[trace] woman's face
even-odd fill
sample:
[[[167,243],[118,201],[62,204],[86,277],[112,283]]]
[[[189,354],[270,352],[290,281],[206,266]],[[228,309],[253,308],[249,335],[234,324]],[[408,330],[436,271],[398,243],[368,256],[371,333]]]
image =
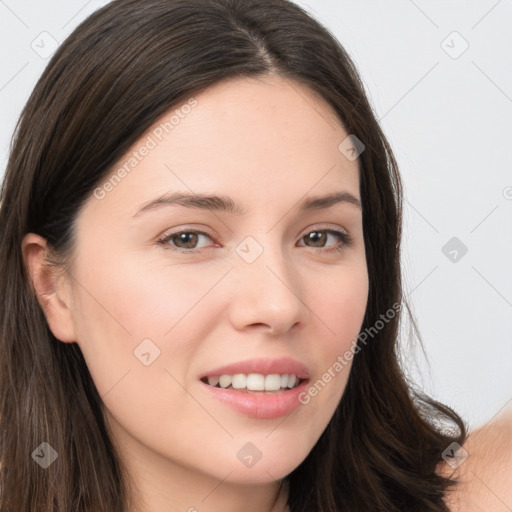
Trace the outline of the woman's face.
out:
[[[347,134],[328,104],[302,85],[271,76],[260,79],[238,78],[223,82],[173,108],[154,125],[114,167],[111,176],[99,184],[77,219],[77,243],[71,281],[71,307],[76,338],[106,408],[108,423],[127,460],[144,471],[185,469],[238,483],[263,483],[285,477],[305,459],[332,417],[346,385],[351,365],[338,363],[358,335],[366,308],[368,285],[359,191],[358,161],[345,156]],[[188,199],[191,195],[222,196],[223,200]],[[309,201],[338,193],[339,201]],[[170,204],[175,193],[182,198]]]

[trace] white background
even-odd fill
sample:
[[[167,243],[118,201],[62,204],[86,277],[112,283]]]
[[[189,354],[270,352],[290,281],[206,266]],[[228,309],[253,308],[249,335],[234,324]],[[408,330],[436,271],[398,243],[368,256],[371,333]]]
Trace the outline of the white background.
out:
[[[512,57],[512,0],[455,1],[395,0],[383,2],[376,0],[295,0],[332,31],[357,64],[374,109],[398,159],[406,189],[403,261],[406,293],[414,308],[428,362],[419,348],[410,349],[409,342],[404,340],[408,366],[417,382],[431,394],[457,409],[472,428],[487,422],[512,399]],[[0,173],[4,173],[11,134],[23,106],[49,59],[45,59],[89,13],[109,2],[98,0],[0,0]],[[465,255],[455,246],[441,250],[454,236],[469,249]]]

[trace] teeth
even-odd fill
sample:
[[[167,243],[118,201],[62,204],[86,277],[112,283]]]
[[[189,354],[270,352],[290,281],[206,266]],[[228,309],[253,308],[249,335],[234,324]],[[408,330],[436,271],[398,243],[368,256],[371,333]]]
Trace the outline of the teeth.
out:
[[[235,389],[241,389],[246,388],[246,386],[247,378],[245,374],[236,374],[233,376],[232,383],[232,387]]]
[[[219,385],[219,377],[209,377],[208,380],[209,385],[213,386],[217,386],[218,383]]]
[[[294,388],[300,382],[295,374],[274,374],[266,375],[253,373],[251,374],[241,374],[216,376],[207,378],[208,384],[215,387],[227,388],[231,385],[233,389],[246,389],[252,391],[277,391],[282,388],[287,389]]]
[[[247,384],[246,386],[248,390],[261,391],[265,390],[265,376],[262,374],[249,374],[247,377]]]
[[[266,375],[264,384],[265,390],[270,391],[276,391],[280,389],[281,387],[281,375],[277,374]]]
[[[221,388],[227,388],[232,382],[232,377],[228,375],[221,375],[219,379],[219,383]]]

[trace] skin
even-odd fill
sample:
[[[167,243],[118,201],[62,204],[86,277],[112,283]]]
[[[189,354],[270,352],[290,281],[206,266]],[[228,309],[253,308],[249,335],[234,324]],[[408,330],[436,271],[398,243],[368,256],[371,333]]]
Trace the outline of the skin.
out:
[[[472,432],[464,446],[467,456],[462,464],[456,469],[454,476],[458,482],[451,492],[447,496],[447,503],[451,512],[509,512],[512,508],[512,401],[496,418],[486,425]]]
[[[319,394],[284,418],[252,419],[209,397],[198,378],[217,366],[252,358],[289,356],[306,364],[315,383],[351,345],[360,331],[369,294],[361,209],[347,202],[299,214],[298,203],[305,198],[345,190],[360,200],[358,160],[350,161],[337,148],[348,135],[330,105],[308,88],[273,75],[259,79],[237,78],[218,84],[196,96],[197,106],[119,183],[101,199],[91,196],[76,220],[77,242],[69,273],[60,276],[43,266],[45,240],[32,233],[24,238],[23,251],[52,333],[63,342],[78,342],[106,408],[106,416],[115,443],[137,487],[130,511],[266,511],[283,509],[276,501],[281,480],[304,460],[328,424],[342,396],[350,370],[350,363],[329,382]],[[141,206],[165,193],[177,191],[226,195],[242,203],[248,212],[241,215],[169,205],[134,216]],[[134,349],[147,337],[160,349],[160,355],[147,367],[134,356]],[[249,235],[264,249],[261,255],[250,265],[234,250]],[[176,238],[165,247],[156,240],[173,231],[189,232],[193,228],[209,233],[185,244]],[[263,455],[251,469],[240,462],[236,453],[250,441]],[[305,235],[326,228],[348,232],[353,242],[337,251],[343,240],[329,234],[314,242]],[[128,153],[140,146],[145,134]]]

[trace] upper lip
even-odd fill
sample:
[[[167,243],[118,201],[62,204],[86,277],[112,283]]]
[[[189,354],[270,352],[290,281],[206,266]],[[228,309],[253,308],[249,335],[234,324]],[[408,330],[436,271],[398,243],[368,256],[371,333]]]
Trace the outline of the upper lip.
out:
[[[306,365],[298,361],[288,357],[282,357],[280,358],[258,358],[236,362],[210,370],[201,376],[201,378],[225,375],[244,374],[256,373],[265,375],[276,374],[294,374],[300,379],[309,379],[309,370]]]

